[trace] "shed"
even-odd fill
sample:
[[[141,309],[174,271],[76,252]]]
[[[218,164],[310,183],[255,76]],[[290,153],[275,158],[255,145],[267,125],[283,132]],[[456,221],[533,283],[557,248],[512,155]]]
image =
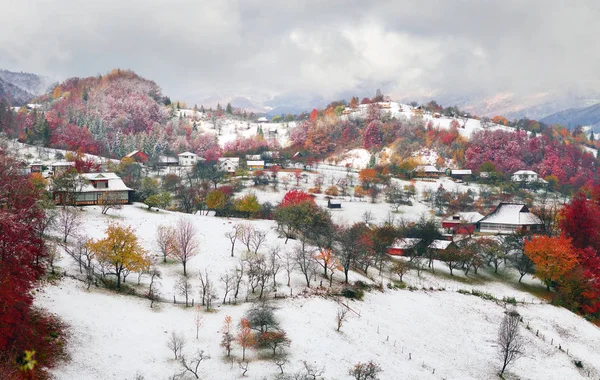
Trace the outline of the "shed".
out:
[[[341,209],[341,202],[340,200],[332,199],[328,199],[328,202],[327,207],[331,209]]]
[[[415,251],[418,245],[423,239],[417,238],[397,238],[392,245],[387,248],[387,254],[394,256],[400,256],[404,255],[409,254]]]

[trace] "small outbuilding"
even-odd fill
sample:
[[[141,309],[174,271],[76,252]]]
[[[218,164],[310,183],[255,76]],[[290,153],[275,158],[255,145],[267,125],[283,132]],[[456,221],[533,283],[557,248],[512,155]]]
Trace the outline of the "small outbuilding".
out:
[[[332,199],[328,199],[328,202],[327,207],[330,209],[341,209],[341,202],[340,200]]]

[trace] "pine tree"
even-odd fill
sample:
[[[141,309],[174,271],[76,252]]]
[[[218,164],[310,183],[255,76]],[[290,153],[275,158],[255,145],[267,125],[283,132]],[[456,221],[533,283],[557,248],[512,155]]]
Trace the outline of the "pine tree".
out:
[[[228,114],[232,114],[232,107],[230,103],[228,103],[226,107],[226,113]]]

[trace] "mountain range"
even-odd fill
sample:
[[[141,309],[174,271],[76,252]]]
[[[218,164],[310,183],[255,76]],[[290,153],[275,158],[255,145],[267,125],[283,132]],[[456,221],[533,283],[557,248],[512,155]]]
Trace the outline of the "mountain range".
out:
[[[7,101],[13,106],[21,106],[25,104],[35,97],[44,94],[50,90],[55,83],[52,79],[32,73],[16,72],[0,69],[0,99]]]

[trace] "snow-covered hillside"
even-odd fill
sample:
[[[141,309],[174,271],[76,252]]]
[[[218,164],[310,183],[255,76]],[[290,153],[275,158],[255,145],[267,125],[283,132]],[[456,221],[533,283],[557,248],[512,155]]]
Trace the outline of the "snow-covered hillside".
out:
[[[271,300],[275,293],[287,298],[275,300],[276,314],[292,342],[289,348],[290,362],[285,368],[286,374],[300,370],[304,361],[325,369],[325,379],[346,379],[349,367],[356,363],[372,360],[380,364],[383,370],[381,379],[493,379],[498,370],[497,350],[494,343],[500,321],[507,308],[505,304],[458,293],[459,289],[489,292],[497,298],[514,297],[520,302],[516,309],[523,317],[523,334],[527,342],[526,355],[509,369],[509,378],[534,379],[574,379],[600,376],[600,354],[596,349],[600,344],[600,329],[564,309],[549,305],[527,292],[541,286],[536,279],[525,277],[526,285],[519,286],[508,269],[501,277],[488,272],[476,277],[448,276],[441,263],[435,263],[437,275],[427,273],[421,278],[410,272],[404,280],[416,290],[374,290],[366,294],[364,301],[353,301],[320,295],[314,288],[306,289],[300,273],[292,274],[292,288],[287,288],[284,270],[278,274],[276,292],[269,287]],[[235,257],[230,257],[230,242],[224,235],[237,223],[246,223],[268,232],[266,247],[280,246],[283,253],[295,249],[296,241],[286,243],[276,235],[273,221],[251,221],[147,210],[142,204],[135,204],[102,216],[98,207],[87,207],[80,211],[86,219],[82,233],[94,238],[102,237],[108,223],[117,222],[132,226],[140,237],[145,248],[157,254],[153,235],[160,224],[173,225],[179,217],[191,220],[201,233],[201,253],[189,262],[188,270],[195,289],[193,297],[199,299],[199,271],[207,271],[217,287],[214,312],[202,312],[203,322],[198,340],[195,339],[194,309],[166,302],[151,310],[148,300],[93,288],[87,292],[83,283],[68,278],[40,289],[36,296],[36,304],[57,314],[70,325],[71,337],[68,348],[72,360],[52,370],[57,379],[133,379],[137,373],[148,379],[166,379],[182,370],[165,344],[172,331],[186,335],[188,343],[183,352],[190,355],[200,348],[212,356],[200,365],[202,377],[209,379],[238,379],[241,373],[236,364],[226,359],[219,345],[221,326],[225,315],[231,315],[236,324],[250,305],[222,305],[223,285],[219,278],[237,265],[245,249],[240,243],[236,244]],[[173,286],[182,272],[181,264],[158,264],[163,274],[159,291],[164,299],[180,298]],[[251,351],[248,378],[274,378],[279,370],[269,359]],[[335,319],[338,302],[345,302],[354,311],[340,332],[336,332]],[[71,257],[63,257],[60,263],[61,271],[77,276],[78,269]],[[139,287],[131,276],[127,281],[142,295],[147,288],[148,278],[143,277]],[[374,282],[390,283],[386,275],[380,277],[373,271]],[[372,282],[359,274],[352,274],[351,279]],[[236,361],[242,354],[237,345],[232,353]],[[333,287],[338,288],[342,278],[337,272]],[[572,363],[580,359],[585,367],[581,371]]]

